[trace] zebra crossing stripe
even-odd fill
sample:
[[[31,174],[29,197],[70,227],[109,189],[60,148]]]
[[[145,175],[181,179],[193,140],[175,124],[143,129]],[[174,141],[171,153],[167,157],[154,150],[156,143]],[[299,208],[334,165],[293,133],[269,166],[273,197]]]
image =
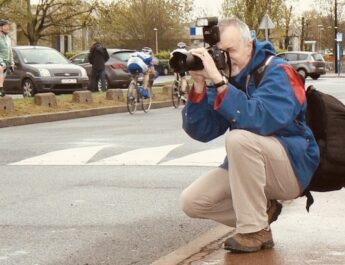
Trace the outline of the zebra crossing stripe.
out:
[[[169,145],[157,147],[145,148],[137,149],[130,151],[126,152],[122,154],[106,158],[107,159],[100,160],[96,162],[90,163],[87,165],[156,165],[170,152],[174,149],[182,145],[183,144],[177,144],[175,145]]]
[[[115,145],[106,145],[86,147],[74,148],[50,152],[45,154],[33,157],[13,163],[9,164],[13,166],[30,165],[40,165],[44,166],[51,165],[86,165],[99,166],[103,165],[126,166],[138,166],[152,165],[165,166],[196,166],[213,167],[221,164],[225,156],[225,148],[219,148],[211,149],[195,153],[175,159],[162,162],[161,161],[166,158],[171,151],[182,145],[183,144],[175,144],[156,147],[142,148],[133,150],[117,155],[109,157],[91,163],[87,163],[103,148],[112,147]]]
[[[104,148],[112,146],[113,145],[103,145],[101,146],[95,146],[87,147],[73,148],[65,150],[54,151],[38,156],[30,158],[13,163],[8,165],[84,165],[97,153]]]
[[[223,161],[226,155],[224,146],[223,148],[218,148],[199,152],[176,159],[165,162],[160,164],[160,165],[167,166],[202,166],[211,167],[220,165]]]

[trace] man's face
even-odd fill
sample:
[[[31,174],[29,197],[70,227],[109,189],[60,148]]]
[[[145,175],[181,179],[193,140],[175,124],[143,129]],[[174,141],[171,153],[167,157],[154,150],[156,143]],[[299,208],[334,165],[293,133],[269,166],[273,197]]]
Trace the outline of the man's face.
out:
[[[240,32],[236,27],[232,26],[227,26],[220,36],[220,41],[217,46],[228,53],[230,57],[231,61],[231,76],[237,75],[248,63],[251,57],[253,44],[252,45],[252,41],[244,42],[241,36]]]
[[[10,29],[10,25],[9,24],[5,24],[7,25],[4,25],[0,27],[1,31],[5,33],[9,33]]]

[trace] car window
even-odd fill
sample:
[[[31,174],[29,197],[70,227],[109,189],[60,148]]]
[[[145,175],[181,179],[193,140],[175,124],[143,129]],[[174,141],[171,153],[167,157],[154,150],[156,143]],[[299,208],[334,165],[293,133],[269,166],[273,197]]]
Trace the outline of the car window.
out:
[[[88,53],[85,53],[77,55],[71,59],[71,63],[72,62],[75,64],[80,64],[87,63],[88,61],[88,57],[87,59]]]
[[[324,61],[323,56],[320,54],[313,54],[311,55],[315,61]]]
[[[109,57],[113,58],[126,62],[128,61],[130,54],[134,53],[130,51],[126,51],[124,52],[118,52],[111,54],[111,56]]]
[[[308,56],[308,54],[299,54],[299,60],[307,60]]]
[[[285,54],[279,54],[276,56],[284,59],[285,59]]]
[[[292,61],[297,61],[297,54],[295,53],[287,53],[285,58],[287,59],[285,60]]]
[[[64,64],[68,63],[68,60],[61,54],[59,52],[52,49],[38,49],[32,48],[34,49],[21,49],[17,51],[21,54],[21,55],[23,59],[26,64]]]

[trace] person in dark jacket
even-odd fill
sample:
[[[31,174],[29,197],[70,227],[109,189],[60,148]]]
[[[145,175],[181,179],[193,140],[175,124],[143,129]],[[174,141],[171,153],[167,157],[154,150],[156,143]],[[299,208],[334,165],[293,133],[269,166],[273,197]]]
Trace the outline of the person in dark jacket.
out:
[[[103,47],[101,43],[97,41],[91,46],[88,58],[89,61],[92,65],[92,70],[90,84],[89,89],[92,91],[98,91],[99,86],[99,82],[101,85],[100,89],[105,90],[106,88],[105,65],[105,64],[108,59],[109,59],[109,55],[105,47]]]
[[[205,69],[198,71],[188,71],[195,82],[183,111],[183,129],[194,139],[206,142],[225,134],[225,147],[227,156],[223,164],[198,179],[183,191],[181,198],[182,209],[191,217],[210,219],[235,228],[234,233],[224,242],[224,249],[236,252],[252,252],[267,248],[272,248],[274,244],[270,224],[278,218],[282,205],[278,200],[289,200],[299,197],[308,185],[319,163],[319,150],[311,130],[306,123],[306,100],[304,83],[293,68],[285,60],[274,56],[276,52],[269,41],[252,40],[248,26],[240,20],[235,18],[219,21],[220,41],[217,46],[228,54],[231,60],[231,71],[226,79],[217,68],[211,56],[205,48],[194,49],[190,52],[202,60]],[[264,63],[265,69],[260,83],[255,82],[255,73]],[[206,80],[214,81],[212,86],[206,86]]]

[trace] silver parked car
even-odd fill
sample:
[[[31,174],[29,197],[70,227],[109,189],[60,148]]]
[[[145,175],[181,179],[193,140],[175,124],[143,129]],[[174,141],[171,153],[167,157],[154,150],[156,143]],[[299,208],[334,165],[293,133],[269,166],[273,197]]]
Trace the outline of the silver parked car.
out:
[[[60,53],[56,50],[52,48],[40,46],[17,46],[13,48],[13,53],[15,65],[15,69],[14,73],[8,72],[4,84],[5,93],[12,94],[23,94],[24,97],[31,96],[39,92],[50,92],[59,93],[72,92],[78,90],[83,90],[87,89],[88,83],[88,77],[86,71],[81,67],[71,63]]]
[[[276,55],[288,61],[301,76],[305,78],[309,76],[315,80],[319,78],[321,74],[322,75],[326,73],[326,64],[322,55],[318,53],[314,52],[294,51],[290,51],[286,52],[280,53]]]

